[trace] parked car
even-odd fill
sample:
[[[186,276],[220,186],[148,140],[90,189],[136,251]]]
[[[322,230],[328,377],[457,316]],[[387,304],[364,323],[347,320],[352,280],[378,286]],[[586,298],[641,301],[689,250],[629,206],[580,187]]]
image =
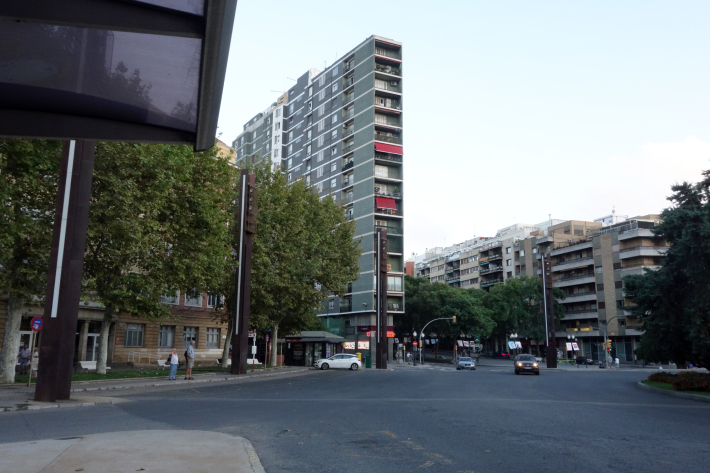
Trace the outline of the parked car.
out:
[[[594,360],[589,356],[577,356],[576,359],[576,364],[579,365],[592,365],[594,364]]]
[[[533,373],[536,375],[540,374],[539,368],[539,364],[536,360],[534,355],[524,354],[518,356],[515,365],[515,374],[518,375],[523,372]]]
[[[456,368],[457,370],[466,369],[474,370],[476,369],[475,365],[475,361],[470,357],[460,357],[457,362]]]
[[[337,354],[325,359],[320,359],[315,362],[313,366],[317,369],[326,370],[330,368],[346,368],[352,370],[358,370],[362,365],[361,361],[357,357],[356,355],[348,354]]]
[[[502,359],[511,359],[511,357],[510,353],[504,352],[493,352],[492,357],[492,358],[497,359],[495,358]]]

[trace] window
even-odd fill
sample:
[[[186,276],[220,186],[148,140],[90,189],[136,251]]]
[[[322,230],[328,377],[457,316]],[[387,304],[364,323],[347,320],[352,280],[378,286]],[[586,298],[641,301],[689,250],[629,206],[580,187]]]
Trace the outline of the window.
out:
[[[319,100],[323,100],[325,97],[325,89],[324,89],[319,92],[318,97]]]
[[[310,116],[309,114],[308,119],[307,125],[310,126],[312,125],[312,122],[313,118],[311,114]]]
[[[244,145],[245,139],[245,138],[243,135],[241,138],[241,145]]]
[[[274,157],[278,157],[279,155],[279,151],[278,149],[274,149]]]
[[[602,274],[603,272],[603,267],[601,266],[597,266],[595,269],[597,274]]]
[[[292,179],[292,174],[290,173],[288,173],[287,180],[288,181],[290,182]]]
[[[324,120],[322,120],[318,122],[317,126],[317,130],[318,132],[323,131],[325,125]]]
[[[292,166],[292,158],[288,158],[287,163],[287,169],[290,169]]]
[[[338,84],[336,83],[335,82],[332,86],[332,91],[333,93],[337,92],[338,88]]]
[[[328,303],[329,310],[330,309],[334,309],[334,300],[330,299]]]
[[[624,300],[618,300],[616,301],[617,305],[617,308],[622,309],[623,309],[624,305]]]
[[[334,125],[337,121],[337,116],[338,118],[337,114],[334,114],[332,117],[332,122]]]
[[[311,181],[311,177],[312,176],[308,175],[306,177],[306,184],[309,185],[310,185]]]
[[[402,292],[402,279],[403,278],[399,277],[388,276],[388,291],[401,292]]]
[[[337,180],[335,178],[331,180],[331,188],[335,188],[337,184]]]
[[[336,77],[338,74],[338,66],[335,66],[333,70],[332,71],[332,77]]]
[[[537,252],[537,248],[533,248],[532,251],[533,254],[537,254],[538,250]]]
[[[308,91],[308,95],[310,98],[313,94],[313,86],[309,86]]]
[[[507,259],[506,262],[506,266],[511,266],[511,259]]]
[[[276,131],[279,131],[280,130],[280,126],[281,122],[276,122],[275,127]]]
[[[276,110],[276,117],[279,117],[280,115],[281,110],[280,108]]]
[[[337,165],[336,163],[332,163],[331,166],[331,171],[336,171],[337,169]]]
[[[207,307],[215,307],[219,305],[220,299],[221,296],[215,295],[208,295]]]
[[[331,155],[336,155],[337,153],[337,146],[333,146],[331,150]]]
[[[524,250],[520,250],[520,257],[524,257],[525,256],[525,252]]]
[[[293,131],[290,131],[288,136],[288,140],[289,142],[293,140]]]
[[[601,284],[597,284],[597,291],[602,291],[604,290],[604,286],[603,283]]]
[[[291,145],[290,144],[288,148],[288,152],[289,154],[293,153],[293,144],[292,144]]]
[[[388,176],[388,167],[386,166],[379,165],[375,165],[375,175],[378,177],[382,177],[387,178]]]
[[[337,129],[331,132],[331,138],[333,139],[337,139],[338,133]]]
[[[312,151],[312,147],[309,143],[309,145],[307,145],[307,156],[310,156]]]
[[[318,137],[317,142],[317,146],[322,146],[324,143],[325,136],[323,135],[322,135]]]
[[[175,326],[169,326],[161,325],[159,333],[159,347],[164,348],[170,348],[174,347],[174,342]]]
[[[324,74],[320,76],[318,82],[319,86],[322,87],[324,85],[325,81],[325,74]]]
[[[202,295],[200,294],[190,294],[190,291],[187,291],[185,297],[185,305],[188,306],[197,307],[201,307],[202,305]]]
[[[312,138],[312,130],[309,129],[307,132],[307,139],[309,142]]]
[[[323,182],[319,182],[316,187],[319,193],[322,193],[323,191]]]
[[[266,150],[267,152],[270,151],[270,143],[266,143]]]
[[[623,282],[621,281],[615,281],[615,288],[623,288]]]
[[[289,106],[289,115],[293,114],[294,109],[294,105],[292,102]]]
[[[506,254],[510,254],[511,252],[511,247],[507,247],[506,250]]]
[[[605,303],[606,302],[602,301],[598,303],[598,308],[601,309],[605,309]]]
[[[144,324],[126,324],[125,341],[125,347],[143,347]]]
[[[311,111],[312,109],[312,101],[309,101],[308,106],[308,110]]]
[[[316,177],[322,177],[324,172],[324,166],[320,166],[322,167],[317,168],[316,173]]]
[[[197,348],[198,334],[198,327],[191,327],[185,326],[183,334],[183,341],[182,348],[187,348],[190,344],[191,341],[195,341],[195,348]]]
[[[175,293],[171,295],[167,295],[163,294],[162,297],[162,303],[167,304],[175,304],[175,305],[179,304],[179,291],[176,291]]]
[[[205,348],[219,349],[220,345],[220,328],[206,328],[206,339]]]

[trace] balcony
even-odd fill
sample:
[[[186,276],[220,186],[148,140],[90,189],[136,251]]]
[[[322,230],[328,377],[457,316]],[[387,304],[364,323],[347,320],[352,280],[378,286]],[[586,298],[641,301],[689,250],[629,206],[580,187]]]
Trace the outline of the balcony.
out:
[[[340,305],[340,313],[343,313],[352,312],[352,300],[348,299],[346,300],[342,300],[341,298]]]
[[[383,115],[376,113],[375,116],[375,124],[376,126],[392,128],[397,128],[397,129],[401,128],[401,124],[399,118]]]
[[[488,287],[494,285],[498,283],[502,283],[503,281],[503,277],[498,277],[500,278],[497,278],[482,280],[480,284],[481,288],[486,287]]]
[[[574,268],[588,266],[593,265],[593,256],[587,256],[587,257],[568,259],[570,260],[563,260],[553,263],[552,271],[557,271],[566,270]]]
[[[343,106],[344,106],[350,103],[354,100],[355,96],[355,94],[354,93],[346,96],[343,100]]]
[[[379,141],[396,144],[402,144],[402,139],[399,137],[391,135],[387,135],[382,133],[375,133],[374,140]]]
[[[401,54],[397,51],[380,47],[375,47],[375,55],[380,57],[394,59],[398,61],[396,62],[401,62]]]
[[[402,216],[402,212],[401,209],[380,209],[376,208],[374,212],[378,215],[395,216]]]
[[[374,229],[375,232],[379,229],[387,230],[388,235],[401,236],[403,235],[403,230],[400,228],[393,227],[389,226],[376,225],[375,224]]]
[[[480,273],[481,275],[490,273],[502,271],[504,270],[502,266],[497,266],[495,267],[491,267],[480,269]]]
[[[566,310],[564,315],[563,320],[579,320],[593,318],[598,318],[597,309],[593,309],[589,308],[589,309],[570,310]]]
[[[390,312],[402,312],[404,311],[403,304],[395,303],[388,303],[387,306],[387,310]]]
[[[343,130],[343,136],[342,134],[343,139],[344,139],[354,134],[355,132],[354,126]]]
[[[343,112],[343,121],[346,122],[351,119],[354,118],[355,114],[354,108],[351,109]]]
[[[401,104],[400,100],[378,97],[376,95],[374,103],[376,110],[379,112],[397,115],[401,115]]]
[[[502,259],[503,256],[502,253],[501,254],[497,254],[489,255],[488,257],[488,261],[492,261],[498,259]]]
[[[375,153],[375,159],[385,161],[397,163],[402,163],[403,159],[401,155],[397,155],[380,153]]]
[[[341,171],[345,172],[346,171],[353,168],[354,163],[353,161],[349,161],[349,162],[342,166]]]
[[[566,303],[571,303],[591,301],[596,301],[596,292],[592,291],[585,292],[580,292],[569,294],[567,294],[565,299],[559,302]]]
[[[375,71],[377,72],[394,75],[400,77],[401,77],[401,69],[398,68],[394,66],[390,65],[375,64]]]
[[[626,248],[619,250],[619,256],[621,260],[626,259],[642,256],[651,257],[664,256],[667,251],[668,251],[669,247],[655,246],[636,246],[634,247]]]
[[[353,151],[354,151],[354,143],[351,143],[347,145],[343,145],[342,152],[343,156],[344,155]]]
[[[396,97],[401,95],[402,89],[398,84],[392,84],[393,81],[381,81],[384,83],[380,83],[376,81],[375,85],[375,89],[378,91],[390,92],[397,95],[393,96]]]
[[[345,189],[349,187],[353,186],[354,182],[354,177],[351,175],[349,175],[344,178],[342,182],[342,189]]]

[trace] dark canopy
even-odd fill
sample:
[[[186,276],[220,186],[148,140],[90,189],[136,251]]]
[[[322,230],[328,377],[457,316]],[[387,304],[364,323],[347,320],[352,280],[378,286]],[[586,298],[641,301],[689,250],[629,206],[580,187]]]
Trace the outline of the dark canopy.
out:
[[[237,0],[61,0],[3,0],[0,4],[0,136],[177,143],[192,144],[197,151],[210,148],[214,142]]]

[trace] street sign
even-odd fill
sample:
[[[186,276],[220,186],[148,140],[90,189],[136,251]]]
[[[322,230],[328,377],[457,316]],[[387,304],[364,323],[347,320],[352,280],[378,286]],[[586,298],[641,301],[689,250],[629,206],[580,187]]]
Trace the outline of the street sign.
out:
[[[268,343],[269,339],[269,334],[267,334],[266,336],[266,340]]]
[[[252,354],[255,355],[256,355],[257,351],[257,347],[256,346],[252,346]]]
[[[371,337],[371,332],[367,331],[369,332],[366,332],[366,336],[369,337]]]
[[[416,341],[414,341],[413,344],[414,347],[417,347],[418,346],[418,342]]]
[[[32,330],[36,332],[41,330],[43,325],[43,318],[38,316],[34,317],[31,321],[31,326]]]
[[[249,338],[254,337],[255,339],[256,335],[256,330],[249,330],[248,335]]]

